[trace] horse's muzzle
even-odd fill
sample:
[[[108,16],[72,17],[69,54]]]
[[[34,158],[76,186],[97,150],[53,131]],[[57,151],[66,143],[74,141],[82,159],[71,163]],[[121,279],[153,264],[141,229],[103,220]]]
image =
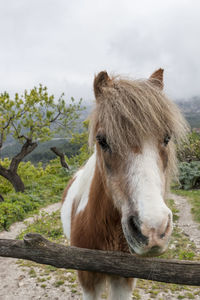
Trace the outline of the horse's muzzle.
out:
[[[151,228],[141,222],[137,216],[130,216],[126,219],[122,218],[122,226],[124,234],[129,246],[131,252],[133,252],[139,255],[146,256],[157,256],[162,254],[167,248],[169,240],[172,230],[172,225],[171,214],[167,218],[159,228]]]

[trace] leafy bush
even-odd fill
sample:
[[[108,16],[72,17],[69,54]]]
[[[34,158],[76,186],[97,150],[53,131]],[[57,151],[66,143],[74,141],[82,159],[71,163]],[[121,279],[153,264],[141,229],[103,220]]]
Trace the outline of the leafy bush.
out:
[[[0,230],[8,229],[9,227],[13,222],[23,220],[23,219],[25,215],[24,209],[18,204],[14,203],[13,203],[4,202],[0,203]]]
[[[181,149],[178,149],[178,153],[177,151],[178,156],[178,160],[182,162],[187,161],[187,162],[194,161],[200,161],[200,134],[194,131],[193,132],[189,134],[187,142],[184,143]]]
[[[36,209],[40,206],[40,202],[37,197],[34,197],[34,199],[29,195],[21,193],[17,193],[17,194],[14,193],[13,195],[12,193],[7,201],[8,203],[20,205],[23,209],[25,213],[27,213]]]
[[[186,190],[194,188],[200,188],[200,161],[193,161],[189,163],[188,162],[184,162],[180,163],[179,168],[179,180],[181,187],[182,188]]]
[[[79,151],[79,153],[78,154],[74,156],[69,159],[69,163],[77,168],[78,168],[84,164],[89,158],[91,155],[91,151],[89,150],[87,145],[83,145]]]
[[[23,162],[20,164],[19,171],[20,174],[27,187],[24,193],[16,193],[10,183],[2,177],[0,177],[0,191],[5,200],[4,202],[0,202],[0,231],[5,229],[7,230],[12,223],[22,220],[39,208],[47,205],[52,203],[59,202],[61,198],[63,191],[66,186],[68,181],[72,175],[71,170],[67,171],[62,168],[60,164],[59,158],[52,160],[44,169],[41,163],[35,166],[29,162]],[[5,158],[2,162],[3,165],[9,164],[9,160]]]
[[[32,198],[31,195],[29,195],[21,193],[11,193],[10,192],[9,197],[5,196],[5,202],[0,202],[0,230],[6,229],[7,230],[12,223],[18,221],[23,220],[24,218],[28,213],[33,211],[37,209],[41,204],[37,197]]]

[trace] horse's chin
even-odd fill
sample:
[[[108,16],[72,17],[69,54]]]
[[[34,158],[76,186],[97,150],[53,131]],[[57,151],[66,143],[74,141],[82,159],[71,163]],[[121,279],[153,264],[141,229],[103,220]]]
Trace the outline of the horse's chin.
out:
[[[129,245],[129,250],[131,254],[136,254],[135,250],[131,247],[130,246],[129,244],[128,247]]]
[[[161,255],[166,252],[167,247],[167,245],[164,249],[156,247],[152,249],[146,249],[146,247],[142,248],[144,247],[138,247],[128,244],[130,253],[141,257],[157,257]]]
[[[148,250],[141,248],[133,247],[129,245],[128,244],[130,253],[140,257],[157,257],[163,254],[166,250],[167,249],[162,250],[164,249],[156,250],[158,251],[152,250]]]

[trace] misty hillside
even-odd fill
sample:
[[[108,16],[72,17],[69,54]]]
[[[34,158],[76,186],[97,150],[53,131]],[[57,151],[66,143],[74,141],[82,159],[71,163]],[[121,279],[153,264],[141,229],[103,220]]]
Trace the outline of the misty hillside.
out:
[[[176,101],[176,102],[185,116],[191,127],[192,128],[200,128],[200,96],[196,96],[188,99],[180,99]]]
[[[196,96],[188,99],[180,99],[176,101],[176,102],[185,114],[186,113],[193,113],[195,112],[200,114],[200,97]]]

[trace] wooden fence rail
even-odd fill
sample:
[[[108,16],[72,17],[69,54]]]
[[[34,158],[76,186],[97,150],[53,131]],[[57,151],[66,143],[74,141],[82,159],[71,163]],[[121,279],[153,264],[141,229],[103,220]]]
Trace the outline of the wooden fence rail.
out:
[[[42,264],[51,265],[60,268],[82,270],[105,273],[125,277],[139,278],[169,283],[192,285],[200,286],[200,262],[194,261],[188,261],[170,260],[154,258],[142,258],[127,253],[84,249],[80,248],[61,245],[51,242],[38,234],[30,234],[25,235],[23,240],[0,239],[0,256],[17,258],[30,260]]]

